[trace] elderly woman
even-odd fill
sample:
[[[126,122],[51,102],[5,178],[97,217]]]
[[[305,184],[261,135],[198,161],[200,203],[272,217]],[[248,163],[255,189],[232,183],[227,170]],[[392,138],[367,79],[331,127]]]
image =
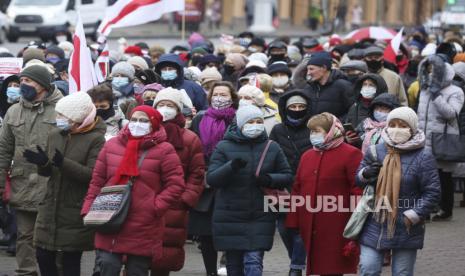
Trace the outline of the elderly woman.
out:
[[[374,211],[369,214],[359,238],[359,242],[361,246],[360,265],[360,275],[381,275],[383,260],[385,252],[392,250],[392,275],[413,275],[417,250],[423,248],[425,229],[425,220],[439,201],[440,195],[440,187],[436,161],[430,150],[425,147],[426,139],[424,132],[418,128],[418,117],[412,109],[407,107],[399,107],[390,112],[387,118],[387,125],[383,130],[381,134],[384,143],[376,145],[374,149],[367,151],[357,173],[357,185],[363,188],[367,185],[373,185],[376,189]]]
[[[249,105],[238,109],[236,116],[237,124],[230,126],[223,141],[218,144],[210,160],[207,176],[207,183],[217,189],[213,214],[213,238],[216,250],[225,251],[227,262],[226,266],[228,275],[261,276],[263,271],[263,261],[264,251],[270,250],[273,243],[277,214],[264,209],[264,189],[283,189],[292,183],[292,173],[285,156],[278,144],[274,142],[269,143],[265,130],[263,114],[259,108]]]
[[[64,275],[80,275],[80,267],[82,252],[93,250],[93,242],[94,232],[90,229],[84,227],[80,214],[81,204],[86,194],[98,154],[105,142],[106,126],[102,119],[96,116],[96,109],[88,93],[80,92],[65,97],[58,101],[55,108],[57,115],[57,128],[50,133],[45,151],[38,146],[38,153],[28,150],[24,154],[26,160],[37,165],[41,175],[49,177],[46,194],[38,209],[38,214],[35,226],[34,242],[38,264],[42,275],[58,275],[56,255],[59,251],[63,253],[60,262]]]
[[[151,107],[145,105],[136,107],[131,114],[129,124],[115,137],[109,140],[101,150],[94,168],[91,182],[81,210],[81,215],[85,216],[89,211],[93,202],[103,187],[125,184],[131,178],[135,179],[133,185],[131,195],[131,203],[124,223],[119,231],[113,234],[96,233],[94,246],[97,250],[96,266],[102,276],[111,275],[115,276],[119,275],[123,264],[123,255],[126,259],[125,266],[128,275],[148,275],[152,259],[160,258],[163,235],[164,222],[162,218],[168,209],[178,203],[180,197],[185,189],[182,165],[173,146],[167,142],[166,132],[161,125],[162,117],[159,112]]]

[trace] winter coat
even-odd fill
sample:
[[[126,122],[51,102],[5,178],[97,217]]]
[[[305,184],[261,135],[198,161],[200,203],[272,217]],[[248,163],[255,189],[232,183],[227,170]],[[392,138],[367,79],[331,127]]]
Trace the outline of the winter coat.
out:
[[[451,66],[445,63],[436,56],[432,56],[427,60],[423,60],[419,66],[419,72],[420,84],[425,84],[426,80],[428,74],[426,70],[427,65],[431,63],[433,67],[433,82],[430,86],[434,89],[440,89],[435,99],[429,90],[432,88],[421,85],[419,104],[417,113],[419,121],[418,125],[420,129],[424,131],[426,135],[426,146],[431,149],[432,145],[432,133],[443,133],[447,124],[447,133],[452,134],[459,134],[459,129],[457,120],[457,116],[463,107],[464,101],[464,94],[461,88],[451,84],[455,74]],[[449,172],[453,171],[456,163],[438,161],[438,168],[442,169]]]
[[[325,112],[329,112],[339,118],[345,117],[350,107],[353,103],[352,84],[346,80],[343,74],[339,71],[335,70],[331,70],[330,76],[325,84],[321,85],[317,82],[311,82],[305,86],[304,91],[311,101],[311,116]]]
[[[176,68],[177,72],[177,78],[172,81],[167,81],[163,80],[161,84],[165,87],[172,87],[178,89],[184,89],[192,101],[193,104],[197,111],[204,110],[208,108],[208,104],[206,94],[201,86],[194,82],[189,80],[184,80],[184,73],[182,63],[178,55],[174,54],[165,54],[160,57],[155,67],[155,72],[161,75],[161,68],[168,64]]]
[[[239,250],[250,251],[256,251],[271,250],[276,226],[276,213],[270,212],[264,212],[264,194],[261,188],[256,184],[255,174],[261,155],[267,143],[267,135],[264,133],[256,139],[248,139],[240,134],[236,126],[230,126],[223,141],[218,144],[216,149],[211,157],[207,175],[207,183],[217,189],[213,214],[213,238],[215,249],[219,251]],[[277,143],[272,142],[262,166],[260,174],[266,174],[270,176],[275,187],[284,188],[292,183],[292,172],[281,149]],[[232,171],[231,163],[236,157],[247,161],[247,166],[236,172]]]
[[[115,115],[105,120],[106,128],[107,128],[105,136],[106,140],[108,140],[113,137],[117,136],[119,132],[128,122],[128,120],[124,119],[124,115],[119,109],[115,111],[116,113]]]
[[[52,172],[47,184],[47,189],[44,199],[39,203],[37,220],[35,225],[34,242],[35,246],[52,251],[86,251],[93,250],[94,230],[84,227],[80,213],[83,201],[88,189],[96,159],[105,142],[104,136],[106,129],[105,123],[99,118],[95,127],[89,132],[73,134],[64,133],[58,129],[53,130],[48,138],[47,153],[51,161],[57,149],[64,157],[62,167],[50,166]]]
[[[307,122],[310,116],[310,109],[307,107],[307,115],[302,120],[301,125],[293,125],[288,121],[286,103],[289,98],[293,96],[298,95],[306,99],[309,104],[310,100],[304,92],[300,90],[294,90],[285,94],[280,98],[279,105],[279,110],[283,123],[275,125],[270,134],[270,139],[278,143],[281,147],[294,174],[297,170],[301,156],[304,152],[312,147],[309,137],[310,137],[310,131],[307,127]]]
[[[295,212],[288,213],[286,222],[286,226],[290,228],[298,228],[305,245],[307,256],[307,275],[314,274],[355,274],[357,270],[358,256],[347,257],[343,256],[343,249],[349,241],[342,236],[343,231],[352,213],[339,211],[329,212],[310,212],[303,206],[297,208]],[[309,150],[302,156],[293,186],[291,195],[302,196],[313,199],[321,196],[342,196],[343,206],[347,208],[350,206],[350,195],[361,195],[361,191],[355,184],[355,173],[362,158],[362,153],[358,149],[343,142],[339,147],[330,150],[318,152],[313,149]],[[312,200],[311,208],[317,208],[317,202]],[[324,206],[324,199],[320,197],[322,202],[320,206]]]
[[[38,145],[45,149],[49,133],[56,127],[56,118],[55,105],[62,96],[61,92],[55,86],[52,91],[41,103],[34,104],[23,99],[9,108],[3,122],[3,126],[0,135],[0,187],[4,187],[4,181],[6,172],[11,169],[11,195],[10,204],[15,208],[19,210],[32,211],[37,211],[37,207],[39,203],[43,198],[45,194],[47,182],[46,178],[38,175],[36,165],[27,162],[22,153],[27,149],[37,151],[36,145]]]
[[[0,85],[0,118],[4,118],[5,115],[7,111],[11,106],[12,104],[8,102],[7,91],[8,85],[12,82],[14,81],[19,83],[19,76],[17,75],[11,75],[3,80]]]
[[[366,246],[379,250],[390,249],[419,249],[423,248],[425,229],[424,220],[432,211],[435,206],[439,203],[440,195],[440,184],[435,159],[428,147],[416,150],[403,152],[400,155],[402,176],[400,186],[398,212],[396,220],[395,232],[392,239],[388,239],[387,234],[387,222],[383,223],[382,225],[373,218],[372,214],[369,214],[359,238],[359,243]],[[362,169],[374,162],[374,160],[382,164],[387,154],[387,148],[385,144],[378,144],[376,147],[376,159],[370,151],[366,153],[357,172],[356,180],[359,187],[363,188],[367,185],[376,185],[376,182],[367,182],[361,177]],[[412,226],[408,233],[403,220],[405,215],[403,213],[408,210],[413,210],[422,220],[418,223]]]
[[[163,239],[163,256],[161,260],[154,260],[152,267],[154,270],[177,271],[181,270],[184,264],[185,257],[184,246],[187,236],[187,232],[188,216],[189,210],[195,206],[202,192],[204,185],[205,164],[203,155],[202,146],[200,140],[194,132],[186,129],[182,129],[183,147],[175,150],[180,159],[182,164],[184,175],[185,185],[185,189],[181,196],[179,201],[167,211],[164,217],[165,221],[165,229]]]
[[[185,188],[183,176],[182,165],[172,145],[166,142],[166,134],[163,128],[144,137],[140,144],[138,156],[147,151],[145,158],[139,168],[140,174],[133,184],[131,196],[131,204],[125,221],[119,232],[115,234],[109,234],[95,233],[95,248],[116,253],[122,253],[141,256],[151,256],[157,259],[161,257],[164,226],[164,221],[163,217],[166,211],[177,203]],[[112,180],[124,156],[129,133],[126,127],[118,136],[111,139],[105,144],[98,157],[86,197],[81,212],[83,216],[88,213],[95,198],[103,187],[114,185]]]
[[[398,99],[401,105],[404,106],[408,106],[408,101],[404,86],[401,77],[396,73],[390,70],[383,67],[378,73],[385,81],[388,87],[388,93],[395,95]]]
[[[369,116],[370,110],[370,102],[364,102],[360,92],[363,86],[363,82],[367,79],[374,81],[377,87],[375,97],[383,93],[386,93],[388,88],[383,78],[378,75],[369,73],[361,76],[355,83],[354,90],[354,94],[356,99],[354,104],[350,108],[346,118],[346,123],[351,123],[355,129],[356,125],[357,126]]]
[[[278,114],[278,110],[274,109],[267,105],[264,106],[259,108],[262,110],[262,111],[264,115],[264,119],[265,129],[267,134],[270,134],[274,126],[280,123],[279,119],[277,118]]]

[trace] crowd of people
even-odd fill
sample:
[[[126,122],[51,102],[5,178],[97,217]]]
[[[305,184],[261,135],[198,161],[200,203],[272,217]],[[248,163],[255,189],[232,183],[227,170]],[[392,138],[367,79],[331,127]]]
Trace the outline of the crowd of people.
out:
[[[265,252],[272,250],[276,228],[286,248],[290,275],[341,275],[345,274],[380,275],[383,264],[392,264],[393,275],[413,275],[417,251],[423,248],[426,221],[449,221],[453,216],[455,181],[463,179],[464,165],[435,155],[436,134],[461,135],[465,129],[464,95],[465,83],[465,56],[461,35],[448,32],[440,41],[419,28],[405,34],[395,64],[383,59],[387,41],[368,39],[357,41],[338,37],[303,37],[293,42],[287,36],[268,41],[250,32],[242,32],[232,43],[216,45],[198,33],[170,49],[141,42],[110,53],[110,72],[106,80],[87,91],[69,93],[67,65],[74,46],[69,41],[47,46],[40,42],[31,42],[17,54],[1,48],[0,57],[22,57],[23,70],[2,80],[0,91],[0,188],[3,198],[2,226],[9,253],[17,257],[16,275],[80,275],[82,252],[95,250],[94,275],[119,275],[123,267],[128,275],[166,275],[183,269],[185,258],[184,246],[188,239],[198,243],[207,275],[248,276],[262,275]],[[301,205],[291,212],[274,212],[265,208],[268,196],[309,197],[308,205],[316,209],[319,197],[336,196],[346,206],[368,186],[375,188],[375,203],[390,205],[390,209],[376,209],[368,215],[356,240],[344,238],[343,233],[351,212],[312,210]],[[131,182],[130,204],[124,222],[116,232],[105,232],[83,224],[102,190]],[[99,55],[100,47],[91,47],[93,59]]]

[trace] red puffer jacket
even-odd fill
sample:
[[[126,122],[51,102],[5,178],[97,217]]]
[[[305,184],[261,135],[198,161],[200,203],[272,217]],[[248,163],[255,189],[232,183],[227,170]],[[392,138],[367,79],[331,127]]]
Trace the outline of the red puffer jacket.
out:
[[[187,236],[188,210],[195,206],[204,188],[203,184],[205,171],[205,162],[201,142],[197,135],[193,132],[186,129],[182,129],[183,148],[176,149],[178,155],[181,160],[184,172],[186,186],[179,202],[168,210],[165,215],[165,230],[163,240],[163,256],[161,260],[153,259],[152,266],[152,275],[165,275],[158,272],[165,271],[178,271],[182,269],[184,264],[185,258],[184,246]]]
[[[125,222],[118,234],[107,234],[95,233],[95,248],[112,252],[143,256],[154,256],[161,257],[164,225],[163,217],[166,211],[177,202],[185,189],[181,162],[172,145],[166,142],[166,134],[164,128],[160,129],[144,138],[140,146],[139,157],[143,151],[148,151],[139,169],[140,173],[135,182],[132,189],[131,205]],[[113,138],[106,143],[100,153],[94,169],[92,179],[81,212],[82,216],[87,214],[95,198],[99,193],[102,187],[112,185],[110,180],[115,174],[125,152],[129,132],[127,126],[118,136]]]

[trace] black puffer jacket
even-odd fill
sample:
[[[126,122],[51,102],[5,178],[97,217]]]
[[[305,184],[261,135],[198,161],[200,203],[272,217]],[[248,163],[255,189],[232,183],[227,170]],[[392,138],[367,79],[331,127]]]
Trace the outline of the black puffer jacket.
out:
[[[306,99],[309,104],[311,99],[301,90],[293,90],[283,94],[279,101],[279,113],[282,120],[282,123],[275,125],[270,134],[270,139],[277,142],[280,145],[284,152],[294,174],[296,172],[300,159],[301,155],[306,151],[312,147],[309,137],[310,135],[310,130],[306,127],[307,122],[311,115],[310,108],[307,109],[307,115],[304,117],[299,125],[295,125],[289,122],[287,114],[286,103],[290,97],[298,95]]]
[[[325,112],[329,112],[339,118],[344,118],[353,102],[352,85],[348,80],[347,82],[345,75],[341,72],[337,70],[331,70],[330,76],[325,85],[321,85],[317,82],[310,82],[305,86],[304,91],[311,101],[311,116]]]
[[[271,249],[273,242],[276,225],[276,213],[264,211],[264,195],[254,176],[262,153],[267,143],[267,136],[265,132],[259,137],[255,139],[246,138],[239,133],[235,125],[231,125],[228,130],[223,141],[218,144],[210,160],[207,176],[207,183],[216,189],[216,193],[213,216],[213,239],[215,247],[218,251],[238,250],[251,251]],[[273,187],[280,188],[288,187],[293,181],[292,173],[281,148],[277,143],[272,142],[267,153],[261,169],[260,175],[266,174],[271,177]],[[233,171],[231,164],[236,157],[247,161],[246,166],[237,172]]]
[[[369,109],[370,105],[369,102],[364,102],[360,92],[362,88],[364,81],[368,79],[372,80],[376,85],[376,92],[375,97],[383,93],[387,93],[388,89],[387,85],[383,78],[376,74],[369,73],[363,75],[356,81],[353,92],[356,98],[355,102],[350,108],[345,121],[347,123],[351,123],[355,127],[368,117],[369,117]]]

